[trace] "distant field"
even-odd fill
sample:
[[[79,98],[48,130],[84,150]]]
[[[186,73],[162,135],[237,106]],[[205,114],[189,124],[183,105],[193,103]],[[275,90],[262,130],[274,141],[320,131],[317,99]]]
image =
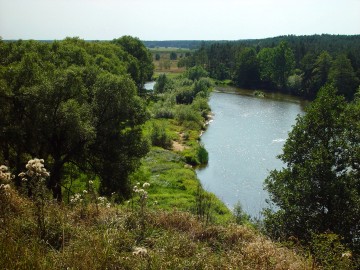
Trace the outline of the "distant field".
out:
[[[184,48],[168,47],[156,47],[154,48],[149,48],[149,50],[153,53],[172,53],[170,52],[183,53],[192,52],[196,50]]]
[[[185,57],[185,55],[194,51],[194,50],[182,48],[167,47],[158,47],[156,48],[151,48],[150,51],[152,53],[153,57],[153,61],[155,68],[155,72],[158,73],[164,73],[162,72],[171,73],[179,73],[183,72],[186,68],[180,68],[178,67],[178,63],[181,58]],[[170,57],[171,53],[176,53],[176,60],[171,60]],[[156,55],[160,55],[160,59],[156,60]]]

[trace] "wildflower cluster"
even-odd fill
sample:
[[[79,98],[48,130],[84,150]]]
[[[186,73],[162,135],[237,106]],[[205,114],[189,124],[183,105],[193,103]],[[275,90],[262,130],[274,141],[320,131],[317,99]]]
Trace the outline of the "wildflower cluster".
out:
[[[150,186],[150,184],[146,182],[142,185],[142,189],[140,183],[138,183],[133,187],[133,191],[138,194],[139,194],[140,197],[140,201],[145,200],[148,198],[148,194],[146,190],[144,190]]]
[[[26,166],[27,171],[19,174],[19,177],[21,177],[23,181],[27,181],[27,180],[26,176],[31,177],[36,177],[43,178],[48,177],[51,175],[50,174],[46,169],[44,166],[44,160],[35,158],[36,159],[29,160]]]
[[[143,256],[147,255],[147,249],[142,247],[135,247],[133,252],[131,253],[134,255],[139,256]]]
[[[83,194],[78,193],[74,194],[74,195],[70,197],[70,202],[71,204],[75,204],[83,202],[84,198],[83,199]]]
[[[97,204],[101,206],[103,206],[107,208],[110,208],[111,204],[110,201],[109,203],[106,197],[98,197],[97,200]]]
[[[0,191],[4,191],[6,195],[7,194],[10,189],[10,185],[9,184],[12,178],[11,174],[12,173],[8,172],[8,167],[4,165],[1,165],[0,168]]]

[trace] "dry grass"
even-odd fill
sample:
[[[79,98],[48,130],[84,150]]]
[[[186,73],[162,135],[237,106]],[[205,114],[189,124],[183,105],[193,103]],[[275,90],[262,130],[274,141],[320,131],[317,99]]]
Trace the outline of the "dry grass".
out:
[[[6,220],[2,219],[0,225],[0,269],[7,269],[302,269],[312,269],[312,260],[298,255],[292,250],[277,245],[269,240],[252,228],[233,224],[225,225],[214,225],[206,226],[189,213],[178,211],[168,212],[148,209],[146,213],[146,222],[145,231],[141,233],[139,214],[136,210],[123,206],[97,208],[92,204],[71,207],[51,202],[47,204],[45,211],[46,229],[46,239],[40,239],[37,233],[36,220],[34,213],[35,208],[31,201],[20,197],[15,191],[13,204],[18,205],[8,209]]]

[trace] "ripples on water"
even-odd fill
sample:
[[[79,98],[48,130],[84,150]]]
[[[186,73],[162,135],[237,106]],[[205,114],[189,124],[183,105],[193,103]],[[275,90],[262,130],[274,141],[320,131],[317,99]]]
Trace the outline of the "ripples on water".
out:
[[[260,217],[260,212],[266,205],[265,200],[268,196],[263,189],[263,182],[270,170],[279,169],[285,165],[275,157],[282,152],[282,147],[295,120],[297,115],[303,112],[299,102],[284,101],[280,99],[270,99],[258,98],[247,95],[243,95],[213,92],[209,102],[215,118],[203,135],[201,139],[209,153],[209,163],[207,167],[197,171],[198,176],[204,188],[214,193],[231,208],[240,200],[245,211],[254,217]]]

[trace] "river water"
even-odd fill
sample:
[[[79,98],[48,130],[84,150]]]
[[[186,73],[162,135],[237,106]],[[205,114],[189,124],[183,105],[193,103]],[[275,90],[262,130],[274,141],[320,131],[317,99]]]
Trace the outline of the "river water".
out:
[[[207,167],[197,170],[197,175],[205,189],[216,194],[231,210],[236,203],[240,202],[244,210],[253,217],[261,218],[260,212],[266,205],[265,199],[269,197],[263,189],[263,183],[270,170],[280,169],[285,165],[275,157],[282,152],[282,148],[290,130],[295,123],[298,114],[303,114],[303,104],[300,100],[290,96],[275,94],[264,98],[254,97],[251,91],[241,90],[233,88],[227,88],[225,93],[213,92],[209,101],[214,116],[206,131],[200,139],[209,153],[209,162]],[[218,88],[219,91],[225,90]]]

